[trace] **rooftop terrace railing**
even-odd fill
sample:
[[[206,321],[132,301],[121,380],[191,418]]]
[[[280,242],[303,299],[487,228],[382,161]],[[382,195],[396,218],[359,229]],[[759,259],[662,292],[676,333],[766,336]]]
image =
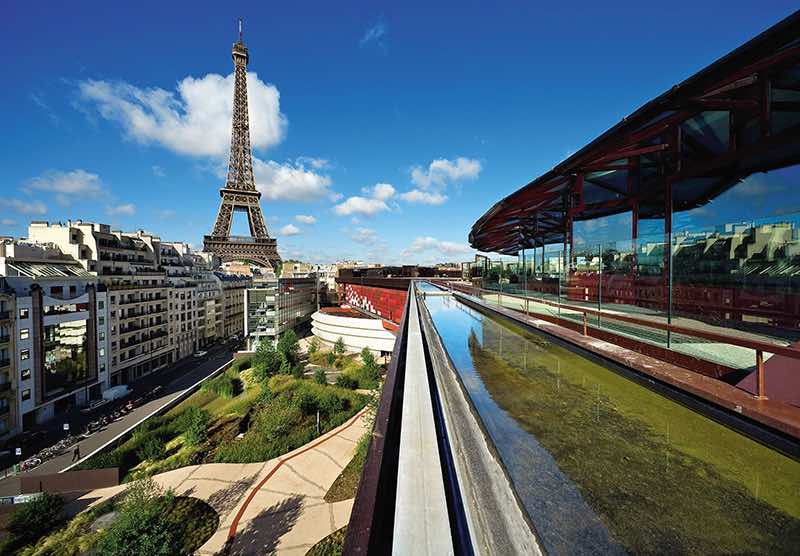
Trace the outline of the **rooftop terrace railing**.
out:
[[[766,399],[764,363],[764,353],[783,356],[797,361],[797,369],[800,373],[800,350],[788,346],[770,342],[757,340],[740,335],[727,334],[660,322],[658,320],[635,317],[598,309],[593,309],[573,304],[555,302],[540,296],[531,296],[480,288],[462,283],[447,282],[439,280],[430,280],[435,283],[443,284],[458,291],[479,297],[486,296],[497,296],[497,305],[503,305],[502,300],[503,296],[520,301],[526,315],[531,315],[530,306],[531,302],[543,304],[557,309],[579,314],[582,318],[582,335],[588,336],[594,326],[589,321],[588,316],[597,317],[599,323],[602,319],[627,323],[643,327],[730,345],[749,349],[755,352],[755,364],[757,380],[756,398]],[[567,325],[575,322],[559,315],[556,319]]]
[[[537,545],[503,473],[495,466],[499,465],[455,378],[455,371],[447,368],[447,357],[425,307],[418,299],[413,281],[409,288],[405,307],[375,418],[374,428],[345,539],[344,554],[410,554],[433,555],[491,553],[492,539],[515,554],[538,554]],[[478,482],[491,492],[482,498],[476,495]],[[468,451],[474,458],[470,460],[464,455]],[[506,514],[519,517],[507,520]]]

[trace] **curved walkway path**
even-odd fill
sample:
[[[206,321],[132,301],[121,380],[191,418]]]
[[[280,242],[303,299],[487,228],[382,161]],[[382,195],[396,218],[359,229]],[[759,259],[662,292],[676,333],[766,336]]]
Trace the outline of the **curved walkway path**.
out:
[[[363,410],[343,425],[298,449],[264,463],[246,464],[213,463],[189,466],[156,475],[153,479],[166,488],[172,488],[179,495],[192,496],[207,501],[220,515],[220,523],[216,533],[195,553],[201,555],[303,555],[318,541],[348,523],[353,499],[329,504],[322,498],[336,478],[353,457],[358,439],[367,431],[368,419]],[[89,500],[94,505],[123,490],[125,485],[88,492],[76,502]]]

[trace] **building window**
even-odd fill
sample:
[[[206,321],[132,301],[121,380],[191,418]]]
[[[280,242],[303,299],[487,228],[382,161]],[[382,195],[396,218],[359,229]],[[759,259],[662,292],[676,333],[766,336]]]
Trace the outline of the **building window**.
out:
[[[20,340],[25,340],[29,339],[30,335],[29,329],[25,328],[24,329],[20,329]]]
[[[21,319],[25,319],[29,318],[29,309],[27,308],[20,308],[19,311],[19,318]]]
[[[100,357],[104,357],[105,355],[105,349],[103,347],[99,348],[99,349],[98,353]]]
[[[29,389],[24,389],[21,394],[21,398],[23,401],[28,400],[31,398],[31,390]]]
[[[21,372],[21,380],[27,380],[31,378],[31,370],[29,369],[23,369]]]
[[[23,360],[28,360],[30,357],[30,350],[28,349],[22,349],[24,350],[20,350],[20,359]]]
[[[102,326],[105,324],[105,318],[101,316],[102,317],[98,317],[98,323],[101,327]]]
[[[113,305],[115,302],[115,298],[116,300],[115,296],[112,295],[110,298],[110,301]]]
[[[99,332],[98,339],[99,337],[99,341],[103,341],[105,340],[105,336],[104,332]]]
[[[104,309],[104,301],[100,300],[99,302],[98,300],[98,308],[100,309]]]

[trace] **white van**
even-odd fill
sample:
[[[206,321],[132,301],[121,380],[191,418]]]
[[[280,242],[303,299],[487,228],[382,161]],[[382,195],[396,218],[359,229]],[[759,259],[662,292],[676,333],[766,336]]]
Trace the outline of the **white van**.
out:
[[[131,394],[131,390],[128,385],[119,385],[106,389],[102,394],[103,399],[110,401],[123,398]]]

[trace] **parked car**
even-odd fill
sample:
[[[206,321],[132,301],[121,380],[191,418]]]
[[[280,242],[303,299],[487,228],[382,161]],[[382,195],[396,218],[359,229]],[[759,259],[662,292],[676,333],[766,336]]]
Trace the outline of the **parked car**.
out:
[[[109,388],[102,393],[103,399],[111,401],[123,398],[131,394],[132,391],[128,385],[120,385]]]
[[[199,351],[194,353],[194,357],[201,358],[206,356],[208,352],[204,351]]]

